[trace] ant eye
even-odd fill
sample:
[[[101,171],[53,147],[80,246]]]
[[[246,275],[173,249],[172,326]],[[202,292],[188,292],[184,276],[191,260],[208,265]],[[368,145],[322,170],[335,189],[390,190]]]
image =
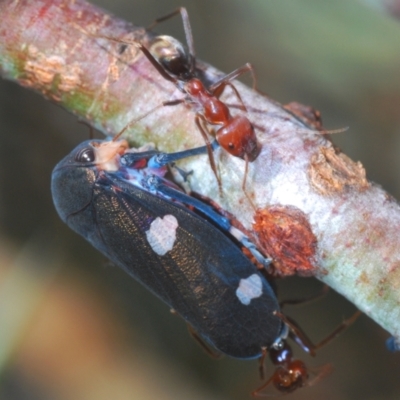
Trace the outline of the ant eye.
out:
[[[231,141],[228,145],[229,149],[233,149],[231,150],[235,149],[235,146]]]
[[[82,163],[90,163],[94,161],[95,159],[95,155],[94,151],[92,147],[88,147],[84,148],[77,153],[75,157],[75,161]]]

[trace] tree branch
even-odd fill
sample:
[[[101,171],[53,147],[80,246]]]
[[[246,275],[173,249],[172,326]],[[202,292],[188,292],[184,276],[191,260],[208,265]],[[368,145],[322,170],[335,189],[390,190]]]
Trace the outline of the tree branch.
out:
[[[234,83],[248,109],[247,115],[255,127],[262,146],[261,154],[249,167],[246,194],[241,188],[245,166],[243,161],[217,149],[215,155],[221,175],[224,194],[220,199],[217,184],[206,157],[185,160],[183,168],[195,171],[190,181],[193,190],[214,199],[237,218],[253,235],[263,250],[274,258],[275,274],[315,275],[346,297],[399,340],[400,336],[400,211],[399,204],[378,186],[366,181],[364,168],[339,152],[322,133],[312,129],[301,121],[277,103],[239,83]],[[189,104],[161,108],[162,101],[183,97],[174,85],[164,80],[136,48],[103,37],[120,38],[126,42],[140,41],[146,46],[152,38],[147,32],[118,19],[81,0],[37,0],[33,1],[3,0],[0,5],[0,67],[2,76],[39,92],[108,134],[114,135],[128,123],[149,113],[128,129],[127,136],[136,146],[152,140],[161,150],[174,151],[204,144],[194,122],[194,113]],[[215,81],[222,75],[211,67],[199,64],[207,80]],[[228,90],[224,100],[229,104],[238,103],[233,93]]]

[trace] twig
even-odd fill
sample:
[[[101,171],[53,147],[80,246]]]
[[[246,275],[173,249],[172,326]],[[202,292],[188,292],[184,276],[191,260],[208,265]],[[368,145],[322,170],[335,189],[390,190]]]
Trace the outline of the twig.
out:
[[[315,275],[346,297],[398,339],[400,334],[400,208],[397,202],[376,185],[366,181],[364,168],[339,152],[322,133],[309,128],[275,102],[235,82],[248,111],[247,116],[257,128],[257,134],[263,146],[260,156],[250,165],[247,180],[247,197],[241,189],[245,162],[216,150],[216,160],[221,173],[224,196],[219,198],[218,187],[205,156],[186,161],[183,168],[195,171],[190,181],[193,190],[217,200],[222,207],[236,216],[241,223],[259,239],[261,248],[273,257],[277,273]],[[125,42],[140,41],[146,45],[152,38],[144,30],[130,25],[81,0],[37,0],[33,1],[3,0],[0,4],[0,68],[2,76],[35,90],[109,134],[114,135],[127,124],[152,110],[156,110],[134,124],[127,134],[133,143],[140,144],[151,141],[164,151],[174,151],[203,144],[194,122],[194,113],[189,105],[160,107],[161,102],[182,96],[173,85],[165,81],[136,48],[103,37],[122,38]],[[221,76],[219,72],[200,64],[211,81]],[[223,99],[232,104],[237,101],[229,93]]]

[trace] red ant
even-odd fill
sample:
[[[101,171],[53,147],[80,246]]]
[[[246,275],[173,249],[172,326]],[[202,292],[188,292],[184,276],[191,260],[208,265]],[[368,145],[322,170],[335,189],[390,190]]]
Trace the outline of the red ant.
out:
[[[281,332],[271,345],[267,348],[262,348],[259,360],[259,373],[262,380],[264,379],[264,362],[268,354],[270,359],[276,368],[271,377],[259,387],[251,393],[253,397],[265,397],[276,396],[276,393],[264,391],[271,385],[282,395],[288,394],[304,387],[312,386],[327,375],[331,373],[332,369],[331,364],[326,364],[316,368],[309,368],[302,360],[294,358],[292,349],[287,342],[288,337],[296,343],[307,353],[313,357],[316,357],[316,351],[328,344],[356,321],[361,314],[361,311],[357,310],[352,316],[344,320],[326,337],[318,343],[314,344],[294,320],[279,311],[273,312],[282,322]],[[295,305],[308,303],[326,295],[329,289],[326,284],[319,294],[313,295],[306,299],[288,300],[280,302],[281,308],[287,305]],[[190,333],[206,352],[213,358],[219,358],[221,353],[213,351],[196,332],[188,325]]]
[[[291,347],[286,342],[282,342],[281,348],[277,349],[273,347],[269,349],[268,353],[272,362],[277,367],[271,378],[260,387],[251,393],[253,397],[260,397],[269,396],[270,394],[263,392],[271,383],[274,386],[276,390],[283,394],[287,394],[304,387],[311,386],[331,372],[332,368],[330,364],[324,365],[316,369],[315,377],[310,380],[310,371],[304,362],[298,359],[294,359]]]
[[[275,315],[281,319],[284,324],[284,329],[280,336],[270,348],[263,350],[263,353],[259,360],[260,364],[260,375],[263,380],[264,376],[264,362],[267,352],[276,369],[271,377],[261,386],[252,392],[252,396],[257,397],[263,397],[272,395],[262,391],[272,384],[276,390],[283,394],[287,394],[306,386],[311,386],[327,375],[332,371],[332,367],[329,363],[315,369],[309,369],[303,361],[294,358],[292,350],[286,340],[288,336],[301,347],[306,352],[314,357],[316,355],[316,351],[330,342],[351,325],[361,315],[361,311],[358,310],[349,318],[343,321],[331,334],[315,345],[311,341],[297,324],[295,321],[280,312],[275,312]],[[298,304],[314,300],[316,298],[325,295],[328,287],[326,286],[320,294],[304,301],[290,301],[280,303],[281,307],[285,304]],[[315,376],[311,379],[310,372]]]
[[[331,364],[327,364],[314,368],[309,368],[302,360],[294,358],[293,352],[290,346],[287,342],[288,337],[296,343],[307,353],[313,357],[316,357],[316,351],[328,344],[356,321],[361,314],[361,311],[357,310],[352,316],[344,320],[326,337],[318,343],[314,344],[294,320],[279,311],[273,312],[282,322],[281,332],[271,345],[267,348],[262,348],[260,352],[259,363],[259,373],[262,380],[264,379],[264,362],[268,354],[270,359],[276,368],[271,377],[259,387],[251,393],[253,397],[263,397],[276,396],[276,393],[264,391],[271,385],[282,395],[288,394],[304,387],[312,386],[320,380],[332,372],[332,368]],[[208,344],[197,333],[189,324],[189,332],[201,347],[213,358],[220,358],[222,354],[210,348]],[[304,304],[315,300],[327,294],[329,288],[325,285],[321,292],[306,299],[282,301],[279,306],[289,305]]]
[[[207,145],[211,167],[220,185],[212,150],[208,135],[210,131],[207,125],[215,125],[219,127],[214,134],[218,143],[230,154],[246,160],[246,173],[248,162],[254,161],[260,153],[261,146],[257,139],[254,128],[248,118],[242,115],[232,116],[227,105],[219,99],[226,86],[230,86],[242,104],[242,110],[247,111],[237,90],[231,82],[233,80],[245,72],[250,71],[254,75],[252,64],[246,64],[221,78],[215,83],[207,87],[203,83],[196,75],[196,61],[192,33],[187,10],[182,7],[164,17],[157,19],[149,28],[153,28],[156,24],[172,17],[180,13],[182,18],[188,48],[188,52],[181,43],[173,37],[162,35],[155,38],[149,49],[140,43],[136,45],[162,76],[165,79],[175,84],[177,88],[187,96],[182,99],[163,102],[165,106],[179,104],[188,100],[198,106],[201,111],[196,112],[195,121]],[[245,187],[245,178],[242,186]]]
[[[361,315],[361,311],[356,311],[351,317],[345,320],[329,335],[315,346],[298,325],[290,318],[279,312],[275,312],[275,315],[281,319],[283,323],[283,328],[281,334],[269,348],[263,348],[262,353],[259,359],[259,370],[261,379],[264,379],[264,362],[267,354],[276,368],[271,377],[259,387],[251,393],[253,397],[267,397],[277,395],[273,393],[264,391],[272,384],[276,390],[283,395],[291,393],[298,389],[305,387],[312,386],[331,372],[333,368],[329,363],[316,368],[309,368],[302,360],[294,358],[292,350],[287,341],[288,336],[294,341],[306,352],[313,357],[316,355],[316,351],[330,342],[351,325]],[[219,358],[221,354],[212,350],[196,332],[189,325],[189,332],[207,353],[213,358]]]

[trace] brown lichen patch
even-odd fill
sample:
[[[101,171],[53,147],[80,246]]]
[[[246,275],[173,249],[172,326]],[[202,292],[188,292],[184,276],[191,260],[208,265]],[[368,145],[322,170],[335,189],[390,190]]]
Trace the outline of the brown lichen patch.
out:
[[[388,272],[391,273],[397,273],[397,272],[400,267],[400,262],[398,261],[396,262],[394,262],[388,266]]]
[[[67,65],[63,57],[55,55],[46,56],[45,54],[39,52],[34,46],[30,46],[29,51],[30,60],[27,61],[24,68],[26,75],[24,81],[25,85],[37,88],[47,87],[50,90],[55,83],[58,90],[65,92],[69,92],[77,89],[81,82],[81,69],[77,63]]]
[[[124,64],[127,69],[133,64],[141,57],[143,57],[143,53],[138,48],[138,43],[142,43],[143,45],[147,45],[148,41],[145,29],[139,28],[132,32],[126,33],[118,38],[113,40],[115,46],[114,53],[113,53],[120,63]]]
[[[368,275],[364,270],[360,275],[358,279],[358,283],[365,284],[363,285],[368,285],[370,282],[370,280]]]
[[[318,152],[312,156],[308,172],[311,185],[316,191],[323,195],[342,192],[344,189],[352,187],[360,191],[367,189],[369,186],[366,176],[365,170],[360,162],[355,162],[347,156],[331,147],[320,147]]]
[[[84,35],[79,39],[83,41],[87,38],[92,38],[95,40],[100,40],[104,39],[107,43],[105,49],[111,58],[109,72],[111,74],[110,79],[116,80],[119,79],[120,69],[129,69],[143,54],[138,47],[139,43],[147,44],[148,40],[145,29],[141,28],[137,28],[132,32],[125,33],[116,37],[101,34],[102,29],[106,24],[110,16],[106,16],[100,23],[96,22],[91,24],[88,26],[82,26],[75,24],[72,25]]]
[[[321,114],[319,110],[317,110],[310,106],[305,105],[301,103],[293,101],[283,106],[285,110],[286,110],[292,114],[302,122],[309,127],[319,131],[323,131],[323,127]]]
[[[296,274],[303,276],[312,276],[321,271],[316,264],[315,257],[317,241],[306,216],[302,211],[295,207],[291,206],[271,206],[256,211],[254,218],[253,230],[257,233],[259,241],[260,248],[273,259],[274,274],[278,276],[288,276]]]

